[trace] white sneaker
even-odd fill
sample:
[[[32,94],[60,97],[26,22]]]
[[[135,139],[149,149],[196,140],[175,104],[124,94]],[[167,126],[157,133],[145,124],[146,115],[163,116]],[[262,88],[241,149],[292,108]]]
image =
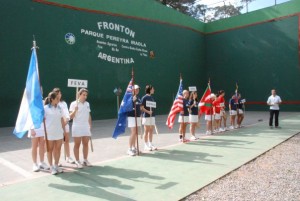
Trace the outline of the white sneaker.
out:
[[[55,168],[58,174],[59,173],[63,173],[64,172],[63,169],[57,166]]]
[[[71,157],[67,157],[66,160],[66,162],[71,164],[75,164],[75,162]]]
[[[131,148],[131,149],[134,154],[136,155],[137,153],[137,149],[134,147]]]
[[[89,161],[85,159],[82,164],[85,166],[91,167],[92,165]]]
[[[146,151],[152,151],[152,148],[145,144],[144,149]]]
[[[232,126],[230,126],[229,129],[234,129],[234,127]]]
[[[131,149],[128,149],[127,154],[131,156],[135,156],[135,152]]]
[[[236,126],[233,128],[236,129],[240,127]]]
[[[157,146],[156,148],[152,143],[149,143],[149,147],[150,147],[152,151],[157,150]]]
[[[40,168],[36,163],[34,164],[33,165],[33,172],[37,172],[41,169]]]
[[[81,165],[80,161],[75,161],[75,165],[76,164],[78,169],[79,169],[83,168],[82,163]]]
[[[57,173],[57,171],[55,167],[55,166],[52,166],[51,170],[51,174],[54,175],[58,174]]]
[[[194,137],[196,136],[191,136],[190,140],[193,141],[197,140],[199,138]]]
[[[40,162],[39,164],[39,168],[43,170],[48,170],[51,168],[44,162]]]
[[[206,135],[211,135],[212,134],[211,131],[206,131]]]

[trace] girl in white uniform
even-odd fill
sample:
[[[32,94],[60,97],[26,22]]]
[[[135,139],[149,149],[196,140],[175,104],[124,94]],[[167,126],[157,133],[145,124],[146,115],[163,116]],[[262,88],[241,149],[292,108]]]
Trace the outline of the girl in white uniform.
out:
[[[86,166],[92,166],[90,162],[88,160],[88,144],[91,136],[91,132],[90,132],[92,125],[92,121],[90,113],[91,112],[90,108],[90,104],[86,101],[88,94],[88,90],[84,88],[83,88],[79,90],[78,95],[78,100],[72,102],[69,109],[70,113],[70,118],[73,119],[72,132],[72,136],[74,139],[74,155],[76,160],[75,163],[77,166],[77,168],[82,168],[82,164]],[[84,145],[83,146],[83,162],[81,165],[79,158],[79,152],[80,144]]]
[[[44,124],[42,123],[40,128],[36,129],[30,129],[28,133],[28,137],[31,138],[32,146],[32,151],[31,151],[33,163],[33,171],[36,172],[40,170],[49,170],[49,166],[44,162],[45,146],[45,142],[44,137],[45,137],[44,128]],[[37,156],[39,153],[40,162],[38,165],[37,161]]]
[[[128,128],[130,128],[131,132],[129,139],[129,148],[127,152],[127,154],[131,156],[135,156],[137,153],[136,143],[137,141],[137,127],[140,127],[141,125],[141,112],[140,108],[141,104],[141,100],[138,95],[139,93],[140,88],[138,85],[134,85],[133,90],[133,95],[132,99],[133,103],[133,107],[134,107],[132,111],[128,112],[127,117],[128,115]]]
[[[51,167],[51,174],[55,175],[55,174],[63,172],[63,171],[58,165],[60,157],[62,143],[63,139],[64,127],[65,126],[64,122],[62,109],[61,109],[58,104],[59,102],[59,98],[56,92],[50,92],[48,96],[45,101],[45,104],[44,108],[45,112],[45,119],[46,129],[48,141],[48,150],[47,155],[49,164]],[[54,166],[53,163],[53,157],[54,159]]]
[[[62,100],[62,94],[60,89],[58,88],[54,88],[53,91],[57,93],[59,98],[59,105],[63,112],[65,124],[64,137],[64,146],[66,161],[68,163],[74,164],[75,162],[70,156],[70,140],[69,127],[69,123],[70,117],[67,104],[66,102]]]

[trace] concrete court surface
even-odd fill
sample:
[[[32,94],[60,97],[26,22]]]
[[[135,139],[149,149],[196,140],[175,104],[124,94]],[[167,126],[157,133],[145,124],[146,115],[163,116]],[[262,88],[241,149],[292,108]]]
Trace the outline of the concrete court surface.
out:
[[[292,136],[300,131],[299,113],[280,112],[280,116],[282,129],[268,129],[268,112],[247,112],[244,123],[245,127],[234,131],[228,131],[223,134],[210,136],[204,136],[205,124],[201,119],[201,127],[196,131],[201,140],[182,145],[178,141],[178,124],[175,124],[173,131],[165,127],[166,115],[157,116],[157,124],[159,135],[154,135],[154,143],[161,149],[154,153],[143,153],[137,157],[126,157],[129,130],[116,140],[111,138],[116,119],[93,121],[93,138],[94,152],[90,152],[89,160],[93,163],[94,167],[75,170],[74,165],[63,163],[63,153],[61,159],[66,173],[57,176],[53,176],[46,172],[31,173],[32,165],[30,151],[30,140],[26,138],[18,139],[11,134],[14,128],[0,128],[0,196],[5,200],[39,200],[39,196],[32,197],[32,195],[43,195],[43,200],[67,200],[71,198],[77,200],[178,200],[197,190],[261,154]],[[141,151],[143,143],[139,140]]]

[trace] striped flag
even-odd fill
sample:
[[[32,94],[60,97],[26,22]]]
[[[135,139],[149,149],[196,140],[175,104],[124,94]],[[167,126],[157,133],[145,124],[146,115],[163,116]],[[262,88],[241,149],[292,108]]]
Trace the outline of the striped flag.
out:
[[[127,113],[133,110],[132,92],[133,86],[133,81],[132,78],[128,85],[119,109],[118,115],[118,119],[112,137],[116,139],[119,135],[125,132],[127,121]]]
[[[199,103],[199,108],[200,106],[199,113],[200,114],[202,114],[206,112],[208,106],[210,109],[211,105],[206,102],[208,101],[206,101],[209,96],[210,96],[211,92],[210,83],[208,83],[208,85]]]
[[[183,88],[182,79],[180,79],[180,82],[178,91],[176,97],[174,101],[170,112],[167,119],[166,125],[171,129],[173,128],[175,118],[177,113],[183,111]]]
[[[32,53],[29,68],[26,82],[26,86],[24,91],[17,119],[15,128],[13,132],[18,138],[22,138],[26,134],[29,129],[35,129],[40,128],[43,121],[44,115],[44,109],[41,91],[39,77],[37,57],[36,50],[36,45],[32,49]],[[35,44],[35,40],[34,43]]]

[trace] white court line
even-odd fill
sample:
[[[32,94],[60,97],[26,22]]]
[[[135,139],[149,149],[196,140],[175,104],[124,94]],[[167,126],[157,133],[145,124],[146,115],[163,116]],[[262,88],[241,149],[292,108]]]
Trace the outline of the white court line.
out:
[[[33,175],[29,172],[10,162],[2,158],[0,158],[0,164],[4,165],[4,166],[8,167],[14,171],[18,173],[27,178],[32,176]]]

